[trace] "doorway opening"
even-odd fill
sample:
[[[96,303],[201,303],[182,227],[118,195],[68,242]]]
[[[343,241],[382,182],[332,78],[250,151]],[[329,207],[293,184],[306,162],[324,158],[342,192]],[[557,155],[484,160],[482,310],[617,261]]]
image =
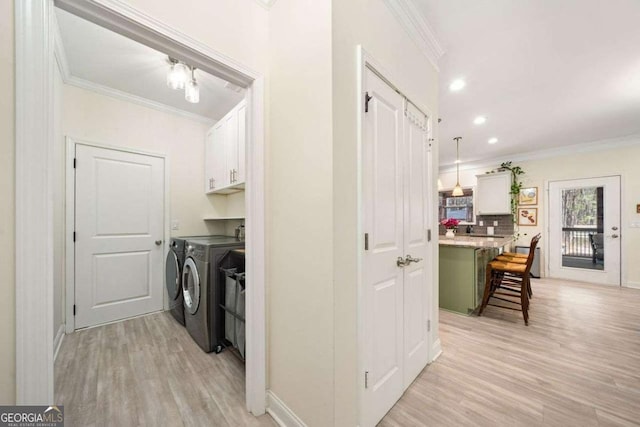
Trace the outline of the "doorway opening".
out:
[[[54,402],[54,312],[59,301],[54,298],[54,270],[57,264],[53,242],[57,238],[53,207],[48,201],[59,202],[61,194],[51,178],[56,172],[57,159],[54,147],[60,129],[56,129],[55,62],[54,52],[56,7],[161,53],[169,62],[177,61],[188,66],[192,83],[195,69],[202,89],[206,89],[205,73],[229,84],[226,89],[237,93],[245,104],[245,135],[246,151],[236,158],[244,171],[241,198],[247,214],[241,215],[221,210],[206,212],[207,200],[228,196],[206,195],[207,182],[204,178],[205,160],[205,133],[220,117],[211,117],[208,123],[199,123],[203,129],[197,161],[182,166],[196,174],[197,190],[205,204],[196,209],[205,230],[197,234],[230,235],[242,222],[246,229],[246,278],[252,282],[246,289],[246,379],[237,387],[244,400],[243,406],[256,416],[265,413],[266,378],[264,283],[264,145],[263,114],[264,80],[259,74],[132,8],[116,3],[106,5],[76,0],[16,1],[16,117],[16,190],[16,215],[20,219],[16,225],[17,302],[16,339],[16,378],[18,403]],[[176,234],[175,225],[165,210],[156,206],[153,211],[160,210],[161,236],[148,239],[153,249],[166,253],[170,236]],[[90,142],[85,146],[105,146],[112,151],[127,152],[132,145],[113,138],[92,137],[76,133],[77,142]],[[144,97],[134,94],[128,100],[140,107],[158,110],[162,102]],[[171,192],[165,190],[165,206],[169,197],[183,192],[183,188],[174,185]],[[160,288],[165,310],[169,305],[160,271]],[[181,117],[198,122],[198,112],[188,111]],[[237,189],[240,166],[235,166],[231,180]],[[104,306],[119,301],[118,295],[107,295]],[[177,167],[168,154],[165,170]],[[185,100],[195,104],[193,85]],[[112,90],[110,95],[113,100],[125,91]],[[109,128],[111,116],[104,115],[104,127]],[[147,82],[130,82],[134,87],[143,88]],[[153,136],[137,134],[138,139],[154,140]],[[118,180],[120,174],[111,170],[111,180]],[[64,230],[63,240],[70,236],[74,229]],[[43,268],[31,269],[19,267],[36,264]],[[141,197],[132,197],[131,203],[137,203]],[[90,68],[95,63],[88,61],[84,65]],[[152,155],[165,150],[150,150]],[[122,226],[113,220],[111,226]],[[173,108],[166,108],[164,113],[170,113]],[[70,318],[71,330],[76,329]],[[140,234],[137,228],[132,234]]]

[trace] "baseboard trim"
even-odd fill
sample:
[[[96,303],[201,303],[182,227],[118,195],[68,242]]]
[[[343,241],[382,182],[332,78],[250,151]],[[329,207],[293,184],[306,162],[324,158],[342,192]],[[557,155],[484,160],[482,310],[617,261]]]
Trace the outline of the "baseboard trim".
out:
[[[54,363],[56,361],[63,339],[65,335],[65,325],[64,323],[59,326],[53,343],[54,358],[53,356]]]
[[[275,420],[277,424],[283,427],[306,427],[306,424],[270,390],[267,390],[267,413]]]
[[[626,284],[623,285],[624,287],[636,289],[640,289],[640,282],[631,281],[627,281]]]
[[[442,353],[441,341],[439,338],[434,342],[432,350],[435,355],[432,359],[430,363],[434,362],[440,357]]]

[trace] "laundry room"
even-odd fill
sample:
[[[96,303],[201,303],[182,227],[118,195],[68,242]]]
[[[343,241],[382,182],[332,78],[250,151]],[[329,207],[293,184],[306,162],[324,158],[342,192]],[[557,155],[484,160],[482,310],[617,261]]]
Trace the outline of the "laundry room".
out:
[[[250,128],[246,88],[201,69],[186,56],[178,58],[100,26],[69,11],[55,8],[54,69],[54,195],[54,354],[55,398],[73,414],[74,424],[84,425],[82,408],[94,407],[102,397],[97,386],[111,380],[107,393],[123,404],[149,393],[169,407],[177,407],[176,423],[194,408],[184,405],[185,382],[200,382],[207,401],[227,400],[225,419],[238,425],[247,417],[245,397],[246,322],[245,307],[245,186],[247,182],[247,133]],[[224,377],[230,385],[223,389],[205,378]],[[113,372],[124,372],[133,379],[112,382]],[[158,357],[163,355],[177,362],[168,367]],[[212,413],[192,414],[195,420],[207,419]],[[162,385],[146,389],[150,380]],[[171,413],[163,422],[171,424]],[[135,380],[142,372],[149,376]]]

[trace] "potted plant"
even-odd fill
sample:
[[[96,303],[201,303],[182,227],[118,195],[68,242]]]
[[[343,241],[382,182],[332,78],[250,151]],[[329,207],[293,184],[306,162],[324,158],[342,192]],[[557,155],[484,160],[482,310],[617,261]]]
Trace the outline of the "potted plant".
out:
[[[458,220],[454,218],[447,218],[449,219],[444,219],[439,223],[446,228],[445,238],[454,238],[455,236],[454,232],[457,230],[457,226],[459,225],[459,220]]]

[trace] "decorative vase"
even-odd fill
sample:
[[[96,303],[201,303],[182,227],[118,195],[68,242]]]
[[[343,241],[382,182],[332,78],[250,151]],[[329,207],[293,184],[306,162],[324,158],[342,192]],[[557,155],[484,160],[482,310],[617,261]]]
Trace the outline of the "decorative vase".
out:
[[[445,235],[445,237],[449,239],[453,239],[455,237],[454,230],[452,229],[447,229]]]

